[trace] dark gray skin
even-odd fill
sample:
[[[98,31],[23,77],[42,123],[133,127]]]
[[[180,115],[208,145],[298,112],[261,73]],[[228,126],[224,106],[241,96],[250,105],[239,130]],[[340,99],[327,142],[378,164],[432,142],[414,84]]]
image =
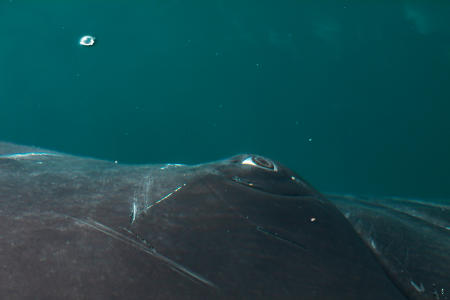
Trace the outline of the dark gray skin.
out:
[[[396,198],[377,198],[334,195],[326,195],[331,200],[351,223],[367,245],[377,257],[391,279],[409,299],[435,299],[439,300],[450,299],[449,293],[450,289],[450,205],[449,201],[426,201]]]
[[[255,155],[240,155],[226,160],[194,166],[154,165],[125,165],[0,142],[0,299],[385,299],[406,299],[426,294],[405,289],[397,278],[361,239],[350,223],[334,205],[293,172],[276,162]],[[438,299],[446,299],[448,290]]]

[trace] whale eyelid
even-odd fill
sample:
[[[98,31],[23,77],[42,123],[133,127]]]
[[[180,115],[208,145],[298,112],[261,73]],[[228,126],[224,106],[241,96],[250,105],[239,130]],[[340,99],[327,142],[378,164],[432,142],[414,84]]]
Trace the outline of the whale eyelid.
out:
[[[249,156],[240,163],[243,165],[249,165],[257,167],[268,171],[277,172],[278,168],[275,163],[268,159],[264,158],[260,156]]]

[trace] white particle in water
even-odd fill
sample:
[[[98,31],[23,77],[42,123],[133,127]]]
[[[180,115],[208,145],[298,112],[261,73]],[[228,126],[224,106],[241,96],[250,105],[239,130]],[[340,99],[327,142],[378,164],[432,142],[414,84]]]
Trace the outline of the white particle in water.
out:
[[[85,35],[87,36],[84,36],[80,39],[79,44],[83,46],[93,46],[95,42],[95,37],[89,35]]]

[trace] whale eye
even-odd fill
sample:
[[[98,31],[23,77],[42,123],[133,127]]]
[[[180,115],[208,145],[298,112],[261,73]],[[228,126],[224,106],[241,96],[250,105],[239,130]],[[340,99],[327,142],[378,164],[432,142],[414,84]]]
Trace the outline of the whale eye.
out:
[[[250,156],[242,161],[242,164],[246,165],[250,165],[254,166],[270,171],[277,172],[278,170],[277,166],[270,160],[267,159],[260,156]]]

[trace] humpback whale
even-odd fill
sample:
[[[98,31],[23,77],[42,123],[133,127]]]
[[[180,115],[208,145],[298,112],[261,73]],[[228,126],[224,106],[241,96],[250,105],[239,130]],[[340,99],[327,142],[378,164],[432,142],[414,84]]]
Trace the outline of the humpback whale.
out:
[[[198,165],[161,164],[157,165],[127,165],[8,143],[0,143],[0,299],[359,299],[449,299],[450,270],[449,205],[446,201],[426,202],[393,198],[380,199],[345,195],[323,195],[294,172],[276,161],[258,155],[244,154],[227,159]]]

